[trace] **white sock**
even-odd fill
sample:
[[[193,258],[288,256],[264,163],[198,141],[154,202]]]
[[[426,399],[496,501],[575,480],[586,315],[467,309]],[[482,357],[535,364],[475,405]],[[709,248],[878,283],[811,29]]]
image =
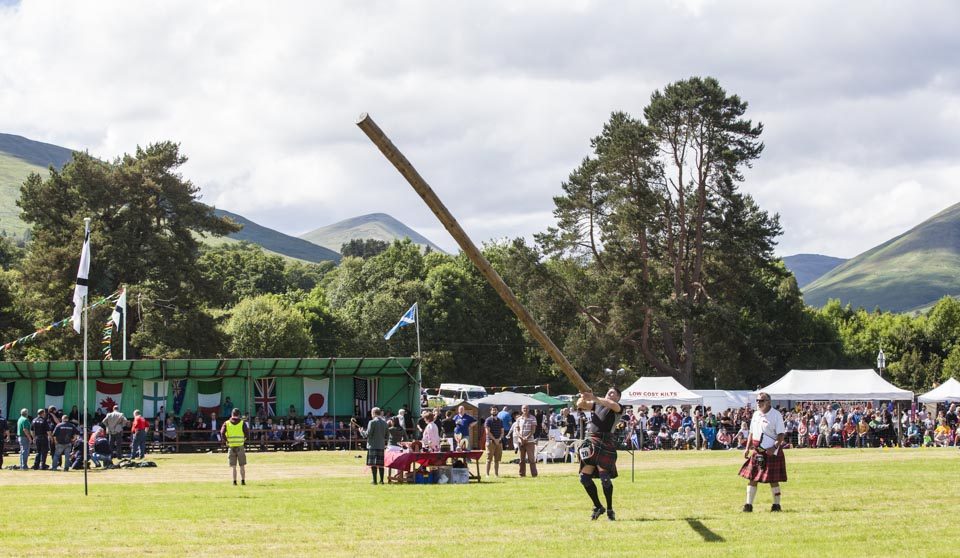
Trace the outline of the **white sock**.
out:
[[[746,492],[746,503],[752,506],[757,490],[757,486],[748,484]]]
[[[779,487],[776,487],[771,489],[773,498],[773,503],[778,505],[780,504],[781,492]]]

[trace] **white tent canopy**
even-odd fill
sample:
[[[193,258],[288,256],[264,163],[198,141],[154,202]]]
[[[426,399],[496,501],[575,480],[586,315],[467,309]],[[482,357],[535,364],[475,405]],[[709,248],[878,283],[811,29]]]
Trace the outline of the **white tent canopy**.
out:
[[[810,401],[851,400],[912,400],[913,392],[901,389],[884,380],[872,369],[841,370],[830,369],[826,370],[792,370],[775,382],[759,390],[768,393],[773,400],[806,400]]]
[[[478,408],[481,417],[485,418],[487,417],[491,406],[495,406],[502,410],[504,406],[508,406],[510,411],[519,411],[523,405],[527,405],[531,411],[539,409],[545,411],[553,408],[548,404],[540,401],[525,394],[503,391],[488,396],[483,398],[469,401],[469,404]]]
[[[709,407],[713,413],[723,412],[728,409],[737,409],[748,406],[753,406],[751,394],[750,390],[692,390],[692,392],[703,398],[703,407]]]
[[[624,405],[692,405],[702,403],[702,397],[684,387],[673,377],[667,376],[663,377],[642,377],[637,380],[629,387],[623,391],[620,403]]]
[[[938,387],[928,392],[918,396],[918,401],[922,403],[960,402],[960,382],[953,378],[950,378]]]

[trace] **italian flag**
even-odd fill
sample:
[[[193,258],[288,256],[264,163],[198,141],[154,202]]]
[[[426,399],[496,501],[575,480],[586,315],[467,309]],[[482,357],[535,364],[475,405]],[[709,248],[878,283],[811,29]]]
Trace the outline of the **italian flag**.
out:
[[[200,411],[206,416],[213,412],[219,416],[221,402],[222,388],[222,379],[207,381],[198,381],[198,406]]]

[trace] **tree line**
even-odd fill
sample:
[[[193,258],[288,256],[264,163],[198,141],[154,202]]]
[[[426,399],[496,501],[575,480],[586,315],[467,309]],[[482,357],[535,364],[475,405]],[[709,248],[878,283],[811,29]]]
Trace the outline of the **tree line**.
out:
[[[654,92],[641,117],[613,112],[554,200],[555,225],[535,236],[534,242],[517,239],[485,244],[483,252],[588,382],[626,384],[638,375],[672,375],[689,387],[752,388],[772,381],[791,368],[870,367],[881,345],[888,356],[890,377],[903,388],[922,389],[949,376],[960,376],[960,302],[945,297],[926,314],[911,316],[843,307],[833,300],[822,311],[805,306],[794,278],[773,253],[780,222],[739,189],[748,168],[762,155],[762,125],[746,118],[748,103],[726,92],[715,79],[693,77]],[[175,142],[160,142],[107,162],[79,152],[63,169],[25,179],[18,204],[31,233],[24,249],[0,244],[0,332],[10,339],[69,315],[84,217],[92,217],[91,299],[128,286],[130,358],[292,357],[412,355],[417,352],[416,335],[407,328],[387,342],[382,336],[413,303],[418,301],[425,385],[454,381],[490,385],[552,383],[565,392],[571,386],[464,256],[424,251],[409,241],[354,240],[343,246],[341,264],[291,261],[244,242],[203,243],[239,229],[199,200],[199,189],[178,172],[186,159]],[[50,331],[41,341],[4,351],[6,360],[79,359],[83,347],[71,329]],[[111,309],[106,305],[91,313],[91,325],[106,322]],[[100,327],[90,326],[90,346],[99,346]]]

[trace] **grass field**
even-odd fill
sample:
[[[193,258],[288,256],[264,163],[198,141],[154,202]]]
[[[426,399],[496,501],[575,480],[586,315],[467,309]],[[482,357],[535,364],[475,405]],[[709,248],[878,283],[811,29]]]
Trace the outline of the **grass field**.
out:
[[[630,456],[621,452],[615,498],[618,521],[589,521],[590,506],[571,464],[542,464],[540,478],[518,478],[516,465],[504,465],[501,477],[470,485],[370,485],[368,473],[354,452],[249,453],[248,486],[232,487],[224,454],[152,455],[159,468],[90,471],[90,496],[83,496],[82,473],[0,471],[0,483],[6,504],[0,546],[2,555],[68,554],[77,556],[128,555],[183,556],[451,556],[458,553],[488,556],[940,556],[955,554],[960,528],[955,520],[960,504],[960,490],[957,486],[960,452],[951,448],[919,450],[798,450],[787,453],[789,480],[784,486],[782,514],[769,513],[770,489],[762,485],[752,514],[741,513],[745,482],[735,475],[742,461],[739,452],[646,452],[636,454],[636,480],[631,483]],[[8,456],[6,464],[16,463],[16,456]]]

